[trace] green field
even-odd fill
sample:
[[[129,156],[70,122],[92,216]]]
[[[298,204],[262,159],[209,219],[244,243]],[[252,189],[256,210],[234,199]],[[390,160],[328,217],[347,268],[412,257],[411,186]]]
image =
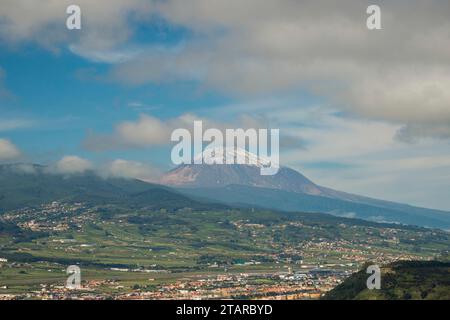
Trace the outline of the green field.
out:
[[[210,211],[194,210],[186,208],[174,211],[139,209],[133,210],[112,205],[104,206],[91,206],[84,204],[59,203],[31,209],[11,211],[1,217],[0,256],[9,261],[0,264],[0,294],[16,294],[38,291],[49,286],[56,287],[64,286],[67,276],[65,272],[68,265],[78,265],[82,269],[82,282],[89,285],[93,279],[105,282],[89,289],[95,293],[113,295],[124,292],[151,291],[178,281],[192,281],[225,273],[229,275],[250,272],[268,275],[285,272],[289,266],[295,271],[310,266],[321,266],[339,271],[354,271],[366,261],[376,261],[381,264],[397,260],[429,260],[437,258],[450,247],[450,236],[445,232],[416,227],[373,223],[360,220],[340,218],[322,214],[284,213],[261,210],[227,209]],[[261,277],[256,283],[272,283],[273,279]]]

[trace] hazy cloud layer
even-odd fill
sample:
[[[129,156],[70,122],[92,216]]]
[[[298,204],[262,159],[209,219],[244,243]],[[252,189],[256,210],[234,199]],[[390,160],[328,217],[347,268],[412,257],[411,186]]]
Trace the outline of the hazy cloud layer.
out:
[[[157,169],[151,165],[140,162],[120,159],[115,160],[110,162],[98,169],[99,173],[103,176],[108,177],[133,178],[149,182],[157,182],[161,172]]]
[[[77,174],[81,174],[90,171],[104,178],[129,178],[138,179],[149,182],[157,182],[161,173],[159,170],[149,164],[143,163],[142,162],[119,159],[101,163],[94,163],[78,156],[73,155],[71,156],[65,156],[60,160],[46,169],[49,173],[66,175]],[[25,166],[22,171],[27,172]]]
[[[18,129],[28,128],[32,127],[37,124],[35,120],[28,119],[14,118],[12,119],[0,119],[0,132],[3,131],[8,131]]]
[[[327,108],[314,107],[310,108],[297,108],[293,107],[271,112],[268,116],[276,119],[291,136],[300,138],[307,142],[303,149],[282,150],[280,159],[282,164],[298,169],[318,184],[353,193],[389,200],[419,205],[426,207],[448,209],[448,183],[450,176],[450,142],[430,138],[422,139],[411,144],[404,144],[395,137],[401,125],[390,124],[382,121],[353,119],[331,111]]]

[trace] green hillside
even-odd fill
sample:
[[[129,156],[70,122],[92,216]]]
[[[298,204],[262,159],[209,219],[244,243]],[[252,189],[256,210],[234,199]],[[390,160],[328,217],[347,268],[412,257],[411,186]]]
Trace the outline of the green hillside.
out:
[[[92,205],[115,204],[130,208],[142,208],[174,210],[187,207],[191,208],[204,209],[214,207],[210,204],[206,205],[201,202],[193,200],[169,188],[133,179],[111,178],[103,178],[94,173],[77,174],[67,175],[53,174],[45,167],[35,165],[32,173],[19,171],[15,165],[1,165],[0,170],[0,213],[9,210],[27,207],[32,207],[55,201],[84,202]],[[221,208],[226,207],[220,204]]]
[[[381,290],[369,290],[366,286],[367,275],[364,268],[347,279],[341,284],[325,295],[324,299],[335,300],[404,300],[408,300],[412,299],[417,300],[450,300],[450,262],[430,261],[398,261],[381,267]]]

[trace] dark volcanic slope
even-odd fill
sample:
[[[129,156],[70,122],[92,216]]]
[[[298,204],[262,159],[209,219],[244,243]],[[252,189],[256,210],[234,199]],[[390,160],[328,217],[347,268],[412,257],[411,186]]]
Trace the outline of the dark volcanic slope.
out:
[[[338,199],[329,198],[324,196],[316,196],[273,189],[269,189],[236,185],[231,185],[226,187],[216,188],[191,188],[177,189],[192,198],[214,200],[225,204],[259,208],[267,208],[286,211],[315,212],[327,213],[339,216],[364,219],[366,220],[380,222],[390,222],[432,227],[437,228],[450,229],[450,216],[443,217],[439,214],[434,214],[432,209],[426,214],[421,214],[414,211],[387,208],[355,202],[346,201]]]
[[[132,207],[164,208],[169,210],[187,207],[192,208],[212,208],[214,204],[203,204],[164,186],[156,185],[133,179],[110,178],[106,179],[100,177],[93,173],[70,175],[50,174],[45,167],[39,166],[28,167],[35,169],[24,171],[16,165],[2,165],[0,169],[0,212],[27,206],[33,206],[54,201],[74,201],[87,202],[95,204],[105,204],[112,203]]]
[[[249,206],[263,207],[280,210],[293,211],[320,212],[375,221],[409,224],[446,229],[450,229],[450,212],[423,208],[365,197],[335,190],[317,185],[300,173],[290,168],[282,167],[275,176],[261,176],[259,167],[254,165],[219,165],[195,164],[193,165],[182,165],[167,173],[161,180],[162,184],[176,187],[182,192],[191,196],[220,201],[226,204],[237,204]]]

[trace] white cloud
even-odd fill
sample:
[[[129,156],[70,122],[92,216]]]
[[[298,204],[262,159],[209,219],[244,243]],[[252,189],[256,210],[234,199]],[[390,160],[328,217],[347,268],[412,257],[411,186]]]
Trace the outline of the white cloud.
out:
[[[148,147],[169,145],[172,143],[170,138],[173,131],[178,128],[184,128],[192,132],[194,121],[202,121],[204,130],[208,128],[216,128],[223,131],[227,128],[256,128],[265,127],[260,119],[246,115],[242,115],[232,123],[228,123],[223,121],[218,121],[208,118],[202,117],[192,114],[184,114],[178,117],[163,120],[146,114],[141,114],[138,120],[134,121],[125,121],[116,125],[113,132],[109,134],[90,133],[84,141],[83,144],[86,149],[93,151],[101,151],[131,148],[144,148]]]
[[[403,124],[406,128],[401,136],[405,141],[412,136],[429,136],[450,137],[450,70],[450,42],[445,40],[450,38],[449,2],[436,0],[429,1],[385,2],[381,3],[383,30],[369,31],[366,27],[366,8],[372,2],[343,0],[336,2],[321,0],[291,1],[287,0],[247,1],[168,0],[156,4],[155,10],[171,23],[193,30],[196,35],[175,50],[170,48],[150,51],[128,62],[115,67],[110,74],[114,79],[134,84],[153,82],[185,80],[197,80],[214,89],[240,96],[259,95],[303,89],[325,98],[335,106],[351,113],[371,119]],[[431,129],[437,126],[441,128],[437,131]]]
[[[154,117],[142,114],[137,122],[126,121],[120,124],[116,127],[117,134],[124,143],[139,146],[143,146],[165,144],[167,143],[170,132],[170,127],[160,120]]]
[[[70,45],[69,48],[71,52],[93,62],[108,63],[112,64],[117,63],[122,63],[131,60],[140,54],[140,50],[130,50],[132,49],[122,50],[109,49],[107,50],[97,49],[93,49],[88,47],[84,47],[79,45]]]
[[[148,182],[157,182],[160,175],[160,171],[152,166],[141,162],[120,159],[116,159],[108,164],[100,170],[101,175],[108,177],[112,177],[133,178],[141,180]]]
[[[87,160],[77,156],[65,156],[55,164],[55,172],[61,174],[70,174],[83,173],[93,168],[93,166],[91,162]]]
[[[21,156],[21,153],[19,149],[12,143],[8,140],[0,138],[0,161],[11,160],[17,159],[17,158]]]
[[[335,106],[368,119],[382,120],[404,125],[397,137],[410,142],[416,137],[429,137],[450,138],[450,62],[450,41],[449,1],[436,0],[424,1],[418,0],[385,2],[381,3],[383,30],[369,31],[366,27],[366,7],[373,2],[367,0],[361,1],[343,0],[336,2],[321,0],[293,1],[289,0],[245,1],[235,0],[219,1],[197,0],[188,1],[180,0],[154,1],[143,0],[77,1],[82,10],[84,30],[75,34],[64,29],[65,7],[72,2],[68,0],[57,1],[5,0],[0,3],[0,39],[14,43],[36,41],[45,46],[53,47],[68,44],[74,53],[97,62],[120,63],[111,70],[109,76],[116,80],[133,84],[187,80],[195,80],[213,89],[236,95],[266,95],[276,92],[306,90],[325,98]],[[168,24],[194,31],[181,43],[167,46],[163,43],[130,47],[129,41],[138,23],[152,23],[158,14]]]
[[[15,45],[28,42],[35,42],[49,49],[58,50],[61,45],[72,44],[81,55],[99,60],[105,59],[105,62],[111,62],[111,56],[106,54],[107,50],[112,50],[118,45],[126,42],[133,32],[133,21],[141,19],[145,13],[149,12],[150,1],[144,0],[113,0],[101,1],[79,0],[75,3],[81,8],[82,27],[80,31],[68,31],[65,24],[67,17],[66,8],[74,2],[70,0],[44,0],[40,1],[28,0],[1,0],[0,5],[0,39]]]
[[[306,142],[306,149],[299,150],[295,150],[286,154],[283,159],[288,162],[292,159],[296,161],[310,162],[333,161],[338,161],[355,158],[364,155],[378,154],[380,152],[392,151],[401,148],[402,144],[396,141],[394,137],[399,126],[387,124],[383,122],[344,118],[327,114],[314,126],[284,128],[289,131],[290,135]]]
[[[164,145],[170,143],[170,135],[176,122],[182,119],[176,119],[167,123],[157,118],[143,114],[142,113],[137,121],[127,121],[117,124],[113,133],[104,135],[93,133],[89,134],[83,144],[89,150],[98,151],[119,149],[126,148],[139,148],[157,145]]]

